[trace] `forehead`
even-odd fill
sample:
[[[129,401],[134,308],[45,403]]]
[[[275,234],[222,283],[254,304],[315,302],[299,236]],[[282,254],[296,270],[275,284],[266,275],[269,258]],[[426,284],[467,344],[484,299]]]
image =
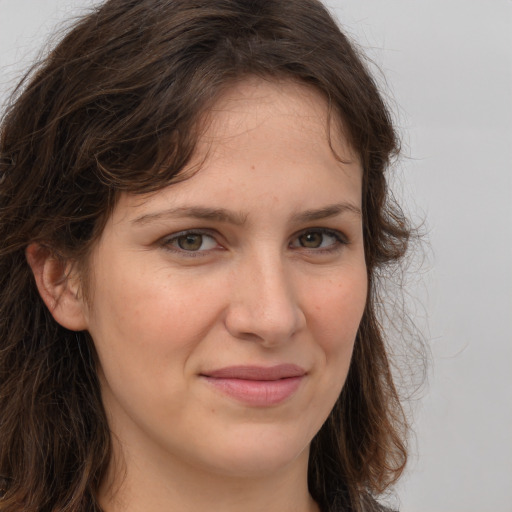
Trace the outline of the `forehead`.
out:
[[[238,197],[253,197],[256,193],[271,194],[291,204],[291,198],[285,194],[285,190],[296,190],[295,198],[299,201],[298,195],[302,188],[324,197],[324,202],[339,203],[339,190],[349,195],[351,203],[360,203],[362,173],[358,158],[347,142],[338,116],[331,115],[325,97],[313,87],[289,80],[274,81],[252,78],[235,84],[221,95],[204,117],[192,160],[182,172],[184,179],[150,195],[121,197],[121,204],[144,208],[146,203],[175,202],[186,196],[188,201],[197,198],[216,206],[227,206],[217,204],[229,197],[234,205]],[[315,200],[307,195],[301,199],[312,202],[304,208],[316,208]]]
[[[230,140],[237,144],[243,143],[243,134],[250,142],[255,142],[254,135],[262,124],[274,124],[277,130],[281,124],[287,131],[281,133],[281,138],[293,138],[293,134],[303,136],[306,132],[311,138],[311,142],[320,151],[325,149],[326,142],[334,153],[344,159],[357,160],[357,155],[347,142],[342,121],[335,109],[330,108],[326,96],[311,85],[289,79],[264,79],[256,77],[250,77],[237,83],[222,93],[204,117],[203,129],[199,141],[198,153],[207,149],[203,146],[217,144],[232,148]],[[276,144],[282,141],[275,139]]]

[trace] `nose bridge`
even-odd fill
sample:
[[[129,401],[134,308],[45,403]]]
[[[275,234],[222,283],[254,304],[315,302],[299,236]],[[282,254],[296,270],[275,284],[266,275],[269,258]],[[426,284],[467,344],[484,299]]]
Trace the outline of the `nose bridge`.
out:
[[[249,257],[241,259],[234,276],[233,284],[235,288],[228,318],[228,329],[237,337],[257,339],[269,346],[287,340],[300,328],[304,321],[304,317],[297,299],[292,280],[282,256],[279,251],[266,248],[252,252]]]

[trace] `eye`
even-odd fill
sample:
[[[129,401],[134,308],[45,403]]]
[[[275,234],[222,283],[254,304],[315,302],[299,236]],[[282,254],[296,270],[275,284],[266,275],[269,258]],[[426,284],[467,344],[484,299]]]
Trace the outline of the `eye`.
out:
[[[207,251],[218,247],[218,243],[212,236],[205,233],[189,231],[191,232],[183,232],[172,235],[166,238],[162,241],[162,245],[166,248],[178,252],[190,252],[190,253]]]
[[[340,244],[346,244],[347,242],[341,233],[336,231],[318,228],[303,231],[290,244],[291,247],[298,248],[328,250],[326,251],[338,249]]]

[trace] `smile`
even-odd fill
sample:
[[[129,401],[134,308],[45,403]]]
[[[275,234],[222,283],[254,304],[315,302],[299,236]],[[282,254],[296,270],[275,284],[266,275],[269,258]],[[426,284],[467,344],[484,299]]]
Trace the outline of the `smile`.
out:
[[[280,404],[293,395],[297,390],[306,375],[306,371],[298,366],[289,364],[270,367],[242,366],[227,367],[200,375],[213,387],[224,394],[248,405],[263,407]]]

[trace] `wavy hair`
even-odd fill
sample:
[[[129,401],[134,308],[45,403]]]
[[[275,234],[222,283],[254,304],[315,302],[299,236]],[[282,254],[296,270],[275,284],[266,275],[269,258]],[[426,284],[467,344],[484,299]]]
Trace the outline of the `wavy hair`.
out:
[[[327,97],[332,115],[340,119],[351,145],[360,157],[363,168],[363,226],[369,292],[346,383],[329,417],[312,442],[308,474],[310,492],[323,510],[360,510],[367,497],[381,493],[398,478],[406,463],[406,421],[393,380],[377,303],[379,274],[404,256],[411,231],[404,216],[389,194],[385,171],[400,147],[391,116],[363,59],[320,1],[312,0],[109,0],[80,19],[43,61],[25,77],[16,90],[0,127],[0,471],[4,488],[0,511],[75,512],[100,511],[96,495],[111,457],[110,436],[96,373],[97,358],[92,340],[87,332],[72,332],[57,324],[40,298],[24,254],[29,243],[38,242],[60,258],[86,262],[91,248],[98,238],[122,191],[137,194],[157,190],[186,177],[179,174],[194,152],[200,120],[221,93],[236,81],[255,75],[270,79],[290,79],[310,85]]]

